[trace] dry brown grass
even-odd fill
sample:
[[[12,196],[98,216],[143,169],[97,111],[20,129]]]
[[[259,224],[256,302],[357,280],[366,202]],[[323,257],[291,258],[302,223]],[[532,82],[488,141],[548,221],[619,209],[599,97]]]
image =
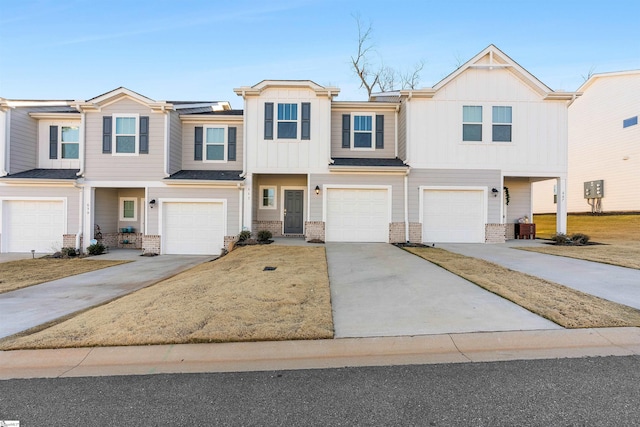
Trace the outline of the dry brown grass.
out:
[[[333,327],[327,266],[324,247],[252,246],[238,249],[218,260],[203,264],[164,281],[87,312],[47,329],[27,336],[10,338],[0,342],[0,349],[47,348],[213,342],[307,339],[333,338]],[[262,271],[265,266],[277,267],[276,271]]]
[[[519,247],[518,249],[547,254],[574,258],[603,263],[636,269],[640,269],[640,242],[622,242],[617,244],[582,246],[564,246],[546,245],[542,247]]]
[[[478,285],[566,328],[586,328],[603,327],[640,326],[640,310],[599,298],[546,280],[511,270],[490,262],[449,252],[438,248],[405,248],[410,252],[438,265],[455,274]]]
[[[97,260],[73,258],[67,259],[40,258],[36,259],[27,259],[0,263],[0,293],[3,293],[38,284],[96,270],[105,268],[128,262],[130,261],[102,260]]]

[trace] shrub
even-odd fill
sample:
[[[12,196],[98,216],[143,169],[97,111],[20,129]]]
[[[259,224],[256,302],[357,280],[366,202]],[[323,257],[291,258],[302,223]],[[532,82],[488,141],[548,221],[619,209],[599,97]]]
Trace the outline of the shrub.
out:
[[[77,256],[77,253],[75,248],[71,247],[63,247],[60,252],[61,252],[63,256],[68,257],[73,257]]]
[[[555,242],[555,244],[559,245],[563,245],[570,244],[571,240],[569,236],[563,233],[555,233],[551,238],[551,240]]]
[[[257,233],[257,240],[260,242],[265,242],[269,241],[272,237],[273,235],[271,234],[273,233],[268,230],[262,230]]]
[[[571,240],[573,244],[578,245],[583,245],[587,244],[590,238],[589,236],[582,233],[576,233],[571,236]]]
[[[242,230],[238,235],[238,242],[242,242],[247,240],[250,239],[251,235],[251,232],[248,230]]]
[[[99,243],[95,243],[87,247],[87,251],[89,255],[99,255],[104,253],[105,251],[105,247],[103,244]]]

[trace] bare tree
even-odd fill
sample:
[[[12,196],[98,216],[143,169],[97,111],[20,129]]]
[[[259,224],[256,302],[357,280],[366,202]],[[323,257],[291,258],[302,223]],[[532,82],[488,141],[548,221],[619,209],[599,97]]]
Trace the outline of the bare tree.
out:
[[[595,72],[596,67],[595,66],[591,66],[586,75],[581,75],[585,83],[590,78],[591,78]]]
[[[420,73],[424,67],[425,61],[421,60],[415,64],[413,70],[408,71],[404,73],[401,77],[401,85],[402,89],[417,89],[420,81]]]
[[[380,76],[378,70],[374,71],[371,71],[371,65],[369,57],[373,49],[371,39],[372,27],[370,22],[365,29],[364,28],[359,16],[353,16],[357,23],[358,33],[357,55],[351,57],[352,64],[356,73],[360,79],[361,83],[360,87],[366,89],[369,98],[378,83]]]

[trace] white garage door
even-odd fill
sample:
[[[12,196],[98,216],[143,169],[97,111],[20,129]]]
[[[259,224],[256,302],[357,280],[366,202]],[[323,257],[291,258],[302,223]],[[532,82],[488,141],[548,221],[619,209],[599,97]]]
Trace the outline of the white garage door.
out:
[[[3,202],[3,244],[2,252],[29,252],[33,250],[42,253],[53,253],[62,247],[65,230],[65,220],[64,203],[60,201],[21,201],[14,200]]]
[[[389,198],[387,189],[328,189],[327,194],[326,221],[326,241],[333,242],[388,242],[389,230]]]
[[[423,242],[449,242],[472,243],[485,243],[485,199],[484,192],[480,190],[425,190],[423,197],[423,229],[422,238]]]
[[[163,224],[164,222],[162,241],[163,248],[162,252],[166,254],[191,254],[218,255],[224,246],[225,215],[222,202],[200,202],[186,203],[180,202],[165,202],[163,206]]]

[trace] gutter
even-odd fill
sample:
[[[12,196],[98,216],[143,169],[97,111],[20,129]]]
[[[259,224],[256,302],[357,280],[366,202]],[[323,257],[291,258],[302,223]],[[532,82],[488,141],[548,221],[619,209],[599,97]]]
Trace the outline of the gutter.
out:
[[[86,158],[85,151],[85,140],[86,142],[85,133],[85,128],[86,113],[82,110],[80,110],[80,106],[76,106],[81,112],[80,135],[79,147],[80,153],[79,158],[80,156],[80,167],[78,172],[77,172],[76,176],[81,177],[83,176],[85,167],[85,156]]]

